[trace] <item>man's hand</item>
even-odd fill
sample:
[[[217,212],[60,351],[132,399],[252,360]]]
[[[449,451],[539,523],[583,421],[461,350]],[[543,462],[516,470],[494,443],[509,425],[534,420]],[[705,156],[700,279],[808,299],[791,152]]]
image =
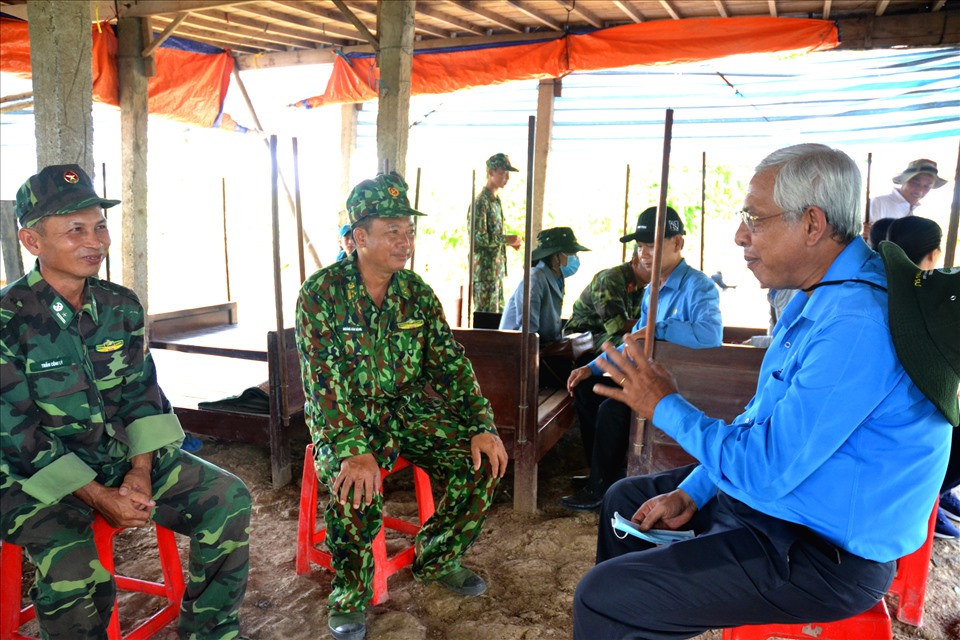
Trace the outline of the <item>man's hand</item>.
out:
[[[592,376],[593,373],[589,366],[584,366],[573,369],[569,375],[566,387],[569,395],[573,396],[574,388],[581,382]]]
[[[678,489],[668,493],[659,495],[646,501],[636,512],[631,519],[643,531],[655,528],[675,530],[688,523],[698,509],[696,504],[685,491]]]
[[[155,503],[152,499],[137,491],[128,491],[126,495],[121,495],[121,490],[109,488],[96,481],[92,481],[74,492],[76,496],[101,515],[113,527],[141,527],[146,525],[149,521],[150,510]]]
[[[618,352],[609,342],[604,343],[603,349],[610,361],[600,358],[596,361],[599,367],[611,377],[621,388],[597,384],[593,389],[597,394],[617,400],[629,406],[638,414],[646,418],[652,418],[656,406],[663,397],[677,392],[677,386],[673,376],[660,365],[652,360],[647,360],[637,339],[632,335],[626,335],[624,341],[623,353]]]
[[[351,490],[353,493],[352,508],[359,508],[362,500],[367,507],[371,504],[374,496],[380,493],[381,487],[381,470],[373,454],[369,453],[342,459],[339,473],[334,482],[333,491],[342,505],[347,503]]]
[[[482,433],[471,437],[471,452],[474,470],[478,471],[482,463],[482,455],[486,455],[490,461],[491,471],[494,477],[502,478],[505,474],[508,462],[508,456],[501,440],[497,435],[490,433]]]
[[[521,236],[515,235],[508,235],[504,236],[505,245],[506,244],[516,250],[519,250],[523,245],[523,240]]]
[[[152,452],[134,456],[131,460],[131,468],[124,477],[119,490],[120,496],[129,498],[138,509],[149,512],[156,503],[152,500],[152,483],[151,479],[152,457]]]

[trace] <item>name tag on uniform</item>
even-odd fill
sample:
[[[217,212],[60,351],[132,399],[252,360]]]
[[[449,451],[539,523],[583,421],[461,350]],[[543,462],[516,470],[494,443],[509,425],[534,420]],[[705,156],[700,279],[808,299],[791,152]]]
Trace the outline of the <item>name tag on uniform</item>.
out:
[[[415,320],[408,320],[398,323],[398,328],[402,330],[407,330],[422,327],[424,323],[423,320],[417,319]]]
[[[107,353],[115,351],[119,349],[124,345],[123,339],[117,340],[108,339],[102,343],[95,346],[95,350],[99,353]]]
[[[349,326],[343,326],[342,329],[343,332],[354,333],[359,333],[363,331],[363,327]]]

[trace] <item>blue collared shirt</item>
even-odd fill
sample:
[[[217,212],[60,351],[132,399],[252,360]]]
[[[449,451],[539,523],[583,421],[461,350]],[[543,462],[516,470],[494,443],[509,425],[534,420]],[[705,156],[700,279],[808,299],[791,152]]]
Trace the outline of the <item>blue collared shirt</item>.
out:
[[[531,285],[530,332],[539,333],[540,344],[557,341],[561,336],[561,311],[564,293],[564,279],[556,275],[545,261],[541,261],[531,269]],[[523,282],[521,281],[510,298],[501,317],[500,329],[521,330],[523,304]]]
[[[664,283],[659,292],[655,330],[655,338],[695,349],[721,346],[723,326],[719,305],[719,294],[716,284],[705,274],[691,267],[682,259]],[[634,333],[645,329],[651,288],[647,286],[642,300],[640,318],[632,329]],[[594,374],[599,375],[603,372],[594,359],[589,365]],[[598,359],[607,357],[601,354]],[[617,349],[622,352],[622,345]]]
[[[833,543],[857,555],[877,561],[890,561],[919,549],[926,537],[928,516],[943,480],[949,452],[950,424],[912,382],[896,356],[888,324],[887,293],[864,284],[851,282],[815,289],[810,296],[797,294],[784,310],[762,364],[756,393],[744,412],[729,425],[704,415],[676,393],[659,401],[652,420],[701,463],[680,486],[701,506],[714,496],[717,488],[758,510],[780,519],[805,525]],[[861,279],[886,287],[882,260],[858,237],[834,261],[822,281]]]

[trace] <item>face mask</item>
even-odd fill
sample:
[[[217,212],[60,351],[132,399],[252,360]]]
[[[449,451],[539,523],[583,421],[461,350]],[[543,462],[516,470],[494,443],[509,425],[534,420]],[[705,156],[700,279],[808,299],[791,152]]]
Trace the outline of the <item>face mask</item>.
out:
[[[568,255],[568,261],[566,265],[561,267],[561,273],[564,278],[568,278],[575,274],[578,270],[580,265],[580,260],[576,254]]]

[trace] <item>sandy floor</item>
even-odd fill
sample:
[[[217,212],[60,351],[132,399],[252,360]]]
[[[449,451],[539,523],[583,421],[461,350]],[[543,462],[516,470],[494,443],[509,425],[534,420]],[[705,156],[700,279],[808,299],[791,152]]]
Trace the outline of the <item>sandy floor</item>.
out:
[[[509,475],[479,543],[469,553],[465,562],[485,576],[490,586],[487,595],[467,600],[450,594],[440,587],[416,583],[406,568],[390,578],[390,599],[368,613],[369,640],[541,640],[571,638],[571,600],[577,581],[592,564],[597,515],[569,513],[555,506],[560,496],[569,492],[568,477],[578,471],[580,451],[570,433],[540,465],[540,512],[534,516],[519,515],[510,508],[512,479]],[[268,456],[264,450],[246,445],[231,445],[205,440],[201,455],[241,476],[254,494],[250,582],[242,612],[244,634],[255,640],[314,640],[327,638],[325,605],[331,574],[317,567],[308,576],[297,576],[294,570],[301,456],[294,471],[296,482],[277,492],[270,489]],[[927,594],[924,625],[920,629],[894,622],[895,639],[960,640],[960,541],[936,540]],[[151,534],[125,531],[118,539],[118,567],[122,573],[158,578]],[[405,471],[387,480],[388,513],[413,516],[416,509],[410,472]],[[157,600],[144,596],[122,596],[121,619],[127,621],[149,615]],[[720,640],[719,631],[702,635],[699,640]],[[172,628],[162,634],[165,640],[176,638]],[[181,551],[186,552],[186,539],[180,540]]]

